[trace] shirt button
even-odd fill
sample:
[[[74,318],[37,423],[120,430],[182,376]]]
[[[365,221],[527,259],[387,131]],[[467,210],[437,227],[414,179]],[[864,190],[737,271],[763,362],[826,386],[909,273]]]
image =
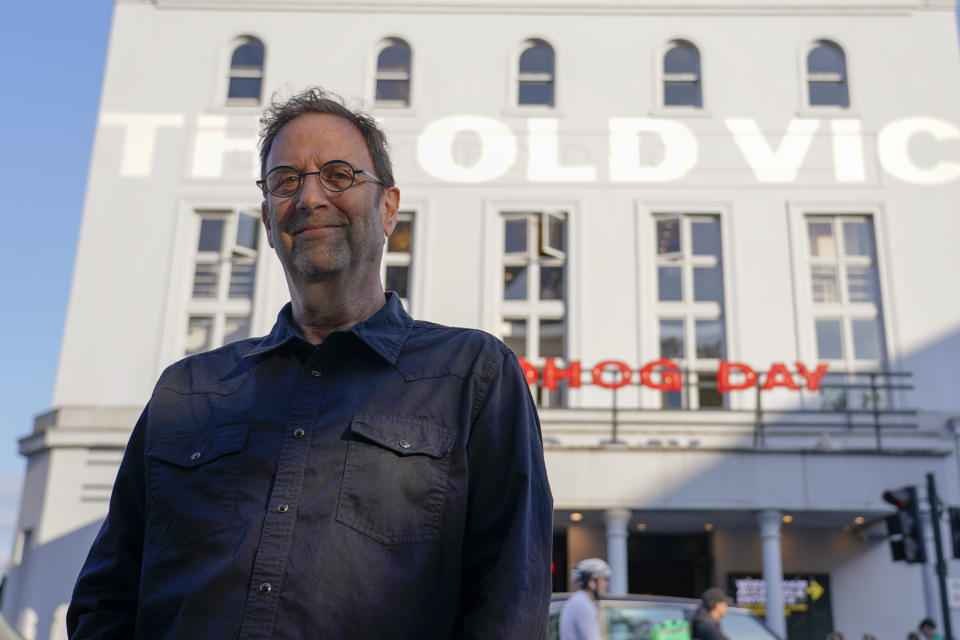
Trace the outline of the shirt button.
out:
[[[277,510],[278,512],[283,513],[287,512],[289,508],[288,504],[282,503],[277,506]]]
[[[411,443],[405,440],[400,440],[398,445],[402,448],[406,449],[410,447]]]
[[[272,588],[270,584],[268,583],[264,583],[260,585],[259,590],[260,593],[265,595],[270,593]]]
[[[311,375],[315,377],[318,377],[322,375],[322,372],[319,370],[315,369],[311,371]]]
[[[294,431],[293,436],[296,438],[303,438],[305,434],[305,430],[302,428],[298,428]]]
[[[202,456],[202,452],[197,451],[199,452],[194,452],[190,457],[190,461],[195,461],[199,460]]]

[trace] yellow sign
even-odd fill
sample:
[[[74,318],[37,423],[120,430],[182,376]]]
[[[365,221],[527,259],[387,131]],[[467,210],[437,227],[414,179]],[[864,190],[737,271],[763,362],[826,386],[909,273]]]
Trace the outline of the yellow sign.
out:
[[[813,601],[817,601],[824,593],[824,588],[819,583],[812,579],[809,586],[804,590],[810,597]]]

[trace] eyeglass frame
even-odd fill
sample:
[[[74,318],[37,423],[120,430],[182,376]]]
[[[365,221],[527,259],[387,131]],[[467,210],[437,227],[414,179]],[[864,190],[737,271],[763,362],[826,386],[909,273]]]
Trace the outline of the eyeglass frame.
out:
[[[271,169],[267,173],[264,179],[258,180],[255,183],[265,195],[268,193],[274,197],[282,199],[294,197],[301,191],[306,177],[316,175],[319,183],[322,188],[332,193],[342,193],[356,184],[356,175],[361,174],[372,179],[382,186],[384,185],[383,181],[369,171],[354,168],[348,161],[335,159],[324,163],[318,171],[310,172],[298,172],[295,167],[284,165],[279,165]],[[290,169],[297,175],[299,183],[297,189],[292,193],[288,195],[276,195],[266,187],[267,177],[272,173],[279,169]],[[321,174],[327,166],[334,164],[343,164],[350,168],[352,175],[352,179],[349,185],[342,189],[332,189],[325,184]]]

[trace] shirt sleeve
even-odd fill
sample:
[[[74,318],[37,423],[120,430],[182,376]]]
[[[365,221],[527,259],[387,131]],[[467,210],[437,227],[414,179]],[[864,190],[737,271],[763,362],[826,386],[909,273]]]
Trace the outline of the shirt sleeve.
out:
[[[535,640],[546,638],[551,590],[552,500],[545,469],[539,420],[516,356],[504,348],[482,377],[483,384],[479,385],[475,414],[467,446],[468,470],[467,520],[464,533],[460,606],[453,636],[458,640],[473,638],[521,638]]]
[[[144,532],[144,434],[149,405],[136,424],[125,451],[112,492],[107,516],[91,548],[77,580],[67,614],[67,627],[70,640],[121,638],[134,638],[139,595],[139,588]]]

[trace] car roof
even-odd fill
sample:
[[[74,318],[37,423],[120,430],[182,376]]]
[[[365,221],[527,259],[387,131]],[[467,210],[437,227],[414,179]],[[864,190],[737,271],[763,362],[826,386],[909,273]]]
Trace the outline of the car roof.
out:
[[[599,597],[599,602],[603,605],[609,606],[618,604],[637,603],[664,604],[670,604],[685,608],[695,608],[701,604],[701,599],[696,599],[679,597],[635,594],[621,594],[619,595],[607,595]],[[574,594],[570,592],[552,593],[551,603],[562,602]],[[749,609],[730,604],[729,609],[745,613],[754,613]]]

